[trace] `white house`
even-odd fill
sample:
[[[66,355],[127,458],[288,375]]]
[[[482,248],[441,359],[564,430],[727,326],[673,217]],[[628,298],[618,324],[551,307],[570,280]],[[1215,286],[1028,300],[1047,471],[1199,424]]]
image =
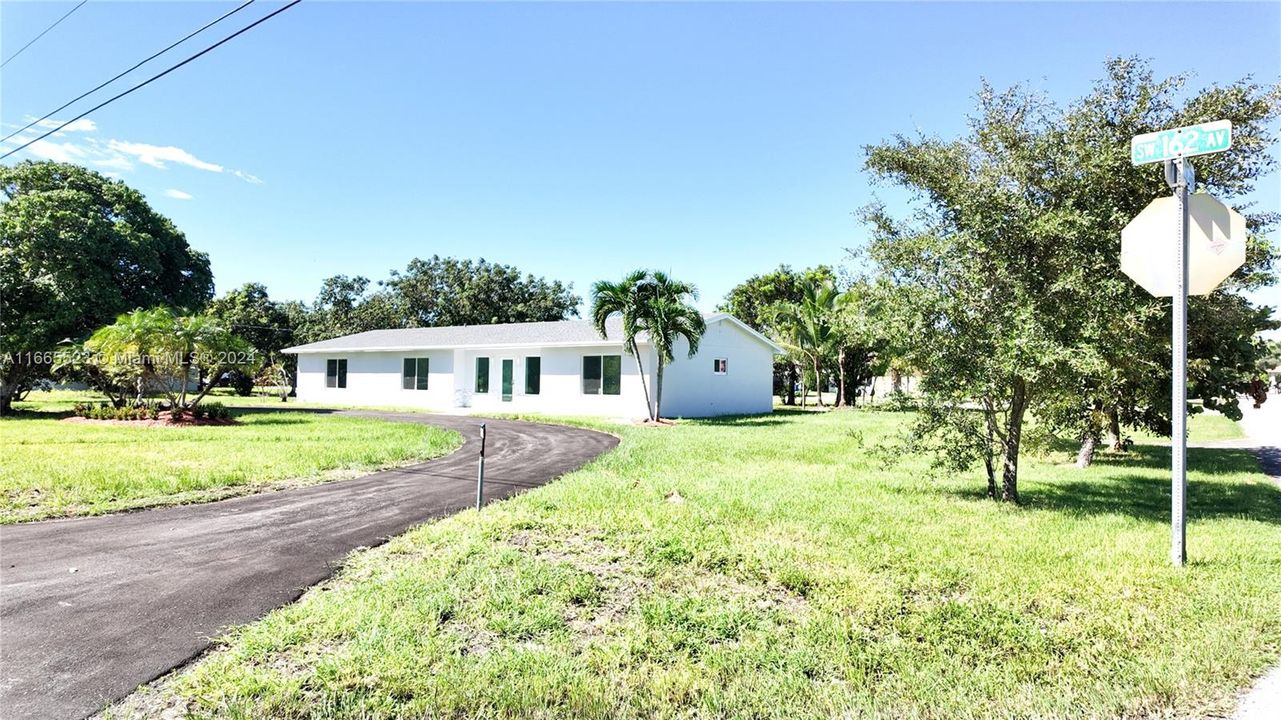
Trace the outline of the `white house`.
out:
[[[298,354],[297,394],[300,400],[353,405],[419,406],[440,411],[458,408],[496,412],[522,412],[640,418],[648,415],[636,359],[623,350],[620,319],[615,317],[607,324],[608,338],[602,339],[590,322],[582,320],[404,329],[376,330],[290,348],[283,352]],[[783,349],[727,313],[706,317],[707,329],[693,358],[687,357],[687,343],[680,339],[673,362],[664,371],[662,410],[664,417],[698,417],[771,412],[772,406],[772,361]],[[647,384],[653,396],[655,353],[644,334],[637,339]]]

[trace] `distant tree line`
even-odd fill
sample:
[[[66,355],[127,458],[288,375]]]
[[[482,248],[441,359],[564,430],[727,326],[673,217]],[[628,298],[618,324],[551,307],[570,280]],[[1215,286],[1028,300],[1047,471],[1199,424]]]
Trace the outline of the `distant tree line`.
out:
[[[214,365],[192,361],[203,354],[193,344],[173,371],[198,375],[201,387],[226,380],[246,394],[256,385],[292,385],[295,357],[279,352],[287,347],[373,329],[559,320],[576,315],[580,299],[568,285],[520,272],[517,268],[487,261],[438,257],[416,259],[375,286],[367,277],[338,275],[323,281],[313,303],[273,300],[261,283],[248,283],[215,299],[208,256],[194,249],[168,219],[155,212],[138,191],[91,170],[71,164],[29,161],[0,169],[0,284],[0,412],[10,413],[13,402],[47,379],[84,381],[108,393],[119,404],[127,401],[130,386],[179,387],[172,380],[160,383],[163,367],[142,365],[132,368],[104,363],[105,349],[122,358],[129,353],[160,358],[162,353],[141,353],[142,348],[175,349],[173,333],[185,333],[204,350],[215,346],[245,350],[257,362]],[[181,388],[173,401],[187,403]]]

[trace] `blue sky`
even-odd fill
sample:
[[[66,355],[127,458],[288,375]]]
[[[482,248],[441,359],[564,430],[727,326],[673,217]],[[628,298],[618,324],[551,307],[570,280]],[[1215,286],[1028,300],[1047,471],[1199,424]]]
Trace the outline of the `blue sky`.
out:
[[[1109,54],[1151,57],[1159,74],[1194,70],[1193,87],[1252,74],[1266,83],[1281,77],[1281,4],[984,4],[568,4],[354,3],[309,0],[170,75],[89,117],[82,130],[52,138],[37,154],[82,162],[125,178],[211,256],[219,293],[250,280],[265,282],[274,298],[312,300],[323,277],[342,273],[380,279],[415,256],[483,257],[571,283],[583,295],[593,281],[643,266],[664,268],[699,285],[708,310],[738,281],[779,265],[839,264],[867,235],[852,214],[877,196],[897,207],[903,195],[872,183],[861,170],[862,147],[901,132],[958,135],[982,77],[1000,86],[1024,81],[1063,101],[1084,94]],[[8,133],[231,8],[229,3],[91,1],[10,63],[0,76],[0,120]],[[71,3],[4,2],[0,9],[0,54],[6,57],[72,7]],[[262,1],[131,76],[138,81],[278,6]],[[1252,199],[1271,210],[1281,205],[1281,182],[1273,175]],[[1187,29],[1187,42],[1159,30],[1172,21]],[[1281,306],[1275,288],[1258,299]]]

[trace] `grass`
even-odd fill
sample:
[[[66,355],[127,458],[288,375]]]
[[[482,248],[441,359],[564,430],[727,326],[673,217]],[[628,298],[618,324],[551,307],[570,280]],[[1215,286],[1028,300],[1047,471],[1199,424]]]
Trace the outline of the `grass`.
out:
[[[1190,443],[1208,443],[1240,439],[1246,437],[1239,424],[1223,415],[1212,411],[1206,411],[1188,416],[1188,435]],[[1136,432],[1134,439],[1139,443],[1168,445],[1171,440],[1167,437],[1161,437],[1145,432]]]
[[[133,427],[110,424],[72,424],[61,422],[54,412],[65,398],[45,398],[44,412],[33,412],[28,404],[22,414],[0,421],[0,442],[6,450],[0,456],[0,523],[104,513],[144,507],[206,501],[237,495],[351,477],[377,469],[419,461],[446,454],[462,444],[457,433],[430,427],[314,413],[232,411],[241,424],[230,426],[166,427]]]
[[[1201,717],[1230,710],[1237,692],[1281,655],[1281,493],[1242,449],[1190,450],[1189,567],[1168,566],[1168,449],[1146,444],[1124,455],[1101,454],[1093,468],[1076,470],[1069,452],[1023,461],[1024,507],[1011,507],[985,500],[979,475],[933,477],[923,459],[906,458],[886,469],[871,452],[910,418],[902,414],[854,411],[688,422],[667,428],[604,425],[624,438],[620,447],[577,473],[508,501],[425,525],[377,549],[354,553],[341,574],[260,621],[234,630],[203,659],[110,711],[109,716],[158,715],[177,708],[193,717],[366,718],[576,717],[601,718],[1038,717]]]

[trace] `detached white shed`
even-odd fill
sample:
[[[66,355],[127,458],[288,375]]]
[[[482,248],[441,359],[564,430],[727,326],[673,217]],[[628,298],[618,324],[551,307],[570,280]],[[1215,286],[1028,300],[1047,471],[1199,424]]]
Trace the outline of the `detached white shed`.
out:
[[[370,331],[285,349],[298,355],[297,397],[304,401],[354,405],[415,406],[443,411],[465,409],[494,412],[514,412],[642,418],[647,415],[644,390],[636,359],[623,350],[620,319],[612,318],[604,340],[586,320]],[[662,412],[666,418],[768,413],[772,408],[772,357],[783,349],[727,313],[707,317],[707,330],[694,357],[689,358],[683,339],[676,349],[676,359],[664,369]],[[646,336],[638,338],[644,379],[653,397],[656,357]]]

